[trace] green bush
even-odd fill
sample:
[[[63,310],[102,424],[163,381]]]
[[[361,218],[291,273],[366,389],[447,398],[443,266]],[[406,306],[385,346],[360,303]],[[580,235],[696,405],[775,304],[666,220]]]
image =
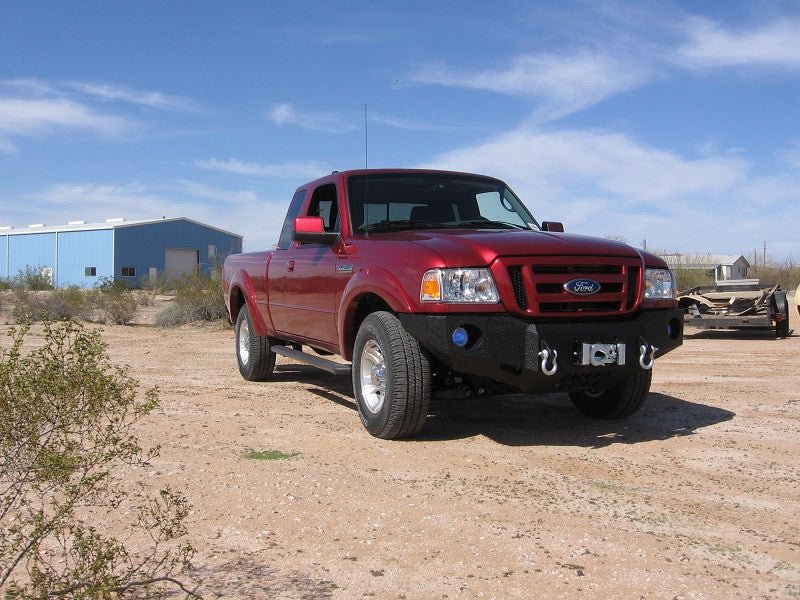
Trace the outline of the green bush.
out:
[[[135,294],[124,281],[115,281],[108,279],[103,279],[95,289],[96,293],[94,299],[100,315],[99,320],[116,324],[126,325],[132,322],[138,311],[138,303]]]
[[[220,279],[203,274],[188,275],[174,279],[175,297],[174,304],[156,315],[156,324],[160,326],[174,326],[199,321],[213,321],[222,319],[226,317],[226,311],[221,291]]]
[[[677,291],[682,292],[698,286],[715,285],[715,279],[713,274],[713,270],[707,271],[699,269],[677,268],[673,270],[676,280]]]
[[[51,278],[44,274],[44,268],[41,266],[36,266],[28,265],[12,278],[11,282],[11,286],[15,288],[24,288],[33,291],[49,290],[53,289]]]
[[[782,289],[789,290],[795,290],[800,283],[800,267],[796,266],[790,261],[786,261],[786,263],[766,266],[760,266],[750,270],[750,276],[759,278],[762,283],[767,284],[780,284]]]
[[[13,288],[11,316],[16,323],[33,322],[44,319],[56,321],[65,320],[90,319],[94,308],[91,292],[75,286],[47,291],[31,291],[23,287]]]
[[[185,521],[189,508],[185,498],[167,487],[151,496],[132,483],[141,478],[130,472],[148,468],[155,451],[144,453],[132,432],[134,425],[159,406],[155,388],[139,395],[137,382],[128,375],[128,368],[111,365],[98,332],[87,332],[71,321],[54,324],[46,320],[43,325],[43,345],[24,355],[29,326],[10,330],[11,347],[0,351],[0,484],[0,591],[6,599],[61,598],[109,599],[146,591],[148,598],[161,594],[168,583],[193,596],[176,577],[187,569],[194,549],[185,540]]]

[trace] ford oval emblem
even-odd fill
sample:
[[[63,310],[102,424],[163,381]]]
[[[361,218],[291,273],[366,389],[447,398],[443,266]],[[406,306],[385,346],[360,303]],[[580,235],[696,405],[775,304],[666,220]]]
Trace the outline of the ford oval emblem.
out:
[[[567,282],[562,287],[568,292],[575,295],[584,296],[591,295],[599,292],[601,288],[601,284],[593,280],[580,278],[582,279],[574,279]]]

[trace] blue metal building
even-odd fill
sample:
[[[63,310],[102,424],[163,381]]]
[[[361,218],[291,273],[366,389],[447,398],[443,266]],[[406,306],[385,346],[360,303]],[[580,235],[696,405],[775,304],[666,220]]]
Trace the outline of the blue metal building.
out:
[[[34,225],[22,228],[0,228],[0,278],[11,278],[27,268],[39,268],[49,275],[54,286],[59,287],[71,286],[92,287],[105,278],[124,281],[136,287],[149,276],[173,277],[198,271],[209,273],[215,263],[221,264],[225,256],[242,251],[242,236],[185,218],[173,218],[142,221],[125,221],[121,219],[111,219],[103,223],[92,224],[76,221],[64,226],[46,227],[42,225]]]

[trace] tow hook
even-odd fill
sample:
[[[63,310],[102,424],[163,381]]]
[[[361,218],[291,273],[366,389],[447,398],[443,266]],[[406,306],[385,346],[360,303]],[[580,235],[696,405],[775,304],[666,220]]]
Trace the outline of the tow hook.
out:
[[[643,370],[651,370],[655,361],[655,355],[658,350],[658,347],[652,346],[642,338],[640,338],[640,352],[639,363]]]
[[[548,348],[550,347],[543,341],[543,349],[538,354],[538,356],[541,360],[541,371],[547,376],[552,376],[557,372],[558,368],[557,360],[558,356],[557,350]],[[551,367],[547,367],[549,363],[552,355]]]

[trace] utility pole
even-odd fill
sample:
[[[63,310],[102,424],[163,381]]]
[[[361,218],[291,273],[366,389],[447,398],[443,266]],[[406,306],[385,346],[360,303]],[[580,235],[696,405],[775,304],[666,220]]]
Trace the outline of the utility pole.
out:
[[[763,243],[763,257],[762,264],[765,268],[766,266],[766,257],[767,247],[767,243],[765,240]]]
[[[646,251],[647,249],[647,242],[646,238],[642,240],[642,249]]]

